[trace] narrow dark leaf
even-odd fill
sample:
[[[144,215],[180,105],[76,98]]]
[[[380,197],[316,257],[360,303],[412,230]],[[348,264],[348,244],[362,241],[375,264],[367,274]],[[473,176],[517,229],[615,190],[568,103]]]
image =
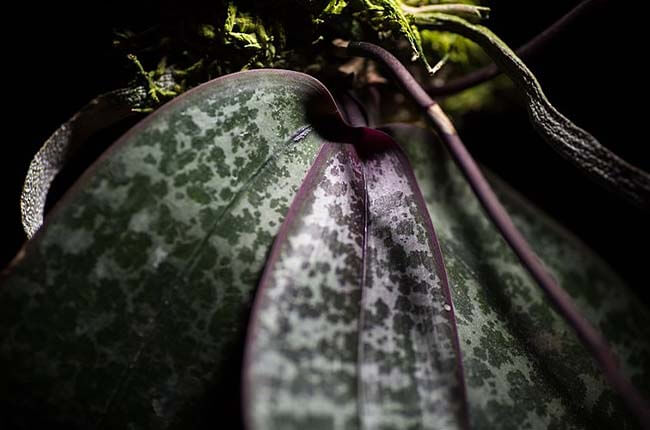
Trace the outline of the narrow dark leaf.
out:
[[[407,161],[397,146],[381,133],[364,128],[353,145],[332,143],[325,146],[293,203],[267,264],[251,322],[245,374],[245,413],[251,428],[396,428],[460,428],[465,424],[465,399],[453,311],[441,256],[425,206]]]
[[[432,12],[429,16],[414,17],[414,22],[424,28],[429,28],[457,33],[480,45],[510,78],[519,90],[526,104],[532,124],[543,139],[562,156],[571,162],[590,178],[629,201],[646,210],[650,209],[650,173],[643,170],[627,162],[612,152],[589,133],[576,125],[556,109],[548,100],[535,76],[508,46],[486,27],[468,22],[460,17]]]

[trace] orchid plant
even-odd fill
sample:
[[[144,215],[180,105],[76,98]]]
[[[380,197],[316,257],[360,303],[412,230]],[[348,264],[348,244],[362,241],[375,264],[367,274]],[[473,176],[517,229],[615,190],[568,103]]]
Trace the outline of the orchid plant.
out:
[[[494,65],[455,79],[487,54],[523,96],[532,124],[545,141],[592,179],[644,210],[650,207],[650,175],[612,153],[552,106],[532,73],[512,50],[481,23],[490,10],[473,2],[451,3],[391,0],[356,0],[253,2],[238,0],[172,6],[180,15],[144,33],[118,32],[115,47],[128,51],[135,77],[127,87],[98,96],[56,131],[37,153],[27,175],[21,205],[28,242],[3,274],[0,296],[1,423],[18,428],[52,425],[76,428],[196,428],[221,426],[228,418],[249,429],[556,428],[649,428],[650,411],[644,397],[650,388],[650,311],[637,301],[605,263],[490,172],[483,173],[464,146],[453,123],[433,96],[472,86],[498,74]],[[45,202],[53,179],[90,134],[135,115],[146,116],[96,160],[44,219]],[[393,82],[413,102],[399,107],[420,121],[393,124],[372,105],[378,87]],[[587,0],[563,19],[565,23],[589,5]]]

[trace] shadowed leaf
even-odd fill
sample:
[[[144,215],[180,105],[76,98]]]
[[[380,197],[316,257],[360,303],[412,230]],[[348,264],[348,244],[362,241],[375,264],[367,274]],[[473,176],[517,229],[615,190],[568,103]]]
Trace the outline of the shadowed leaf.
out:
[[[457,317],[472,428],[482,429],[557,428],[637,428],[636,420],[609,387],[592,357],[583,347],[571,329],[556,313],[487,217],[463,176],[441,145],[429,131],[412,126],[396,125],[384,129],[405,147],[424,196],[443,251]],[[605,263],[567,232],[519,197],[506,185],[492,176],[492,184],[514,221],[563,288],[571,295],[582,312],[606,337],[619,357],[623,371],[646,395],[650,394],[650,314]]]
[[[256,71],[232,75],[206,84],[166,105],[123,137],[91,168],[50,215],[0,288],[0,363],[4,371],[0,389],[4,419],[10,425],[32,428],[55,422],[82,428],[173,428],[201,425],[222,413],[238,416],[236,395],[225,395],[219,387],[239,385],[230,381],[239,364],[242,334],[252,294],[270,246],[294,194],[323,141],[306,117],[307,105],[316,101],[321,110],[334,112],[334,104],[325,87],[306,75],[285,71]]]

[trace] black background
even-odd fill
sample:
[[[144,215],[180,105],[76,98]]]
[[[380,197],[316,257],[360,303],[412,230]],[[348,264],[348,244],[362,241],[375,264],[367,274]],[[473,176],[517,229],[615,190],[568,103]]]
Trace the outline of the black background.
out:
[[[119,87],[125,76],[125,61],[111,48],[112,30],[139,26],[156,17],[158,2],[94,1],[81,4],[16,2],[4,9],[2,66],[4,102],[0,171],[0,197],[3,221],[0,238],[0,268],[11,259],[24,240],[19,217],[19,194],[29,161],[39,146],[57,127],[97,94]],[[558,109],[624,158],[649,171],[647,127],[643,57],[645,53],[640,29],[643,25],[630,8],[614,1],[598,1],[589,13],[564,31],[542,51],[526,62],[538,77],[548,96]],[[544,144],[533,132],[522,107],[512,104],[502,113],[471,115],[464,123],[461,136],[477,158],[536,204],[559,220],[609,262],[643,300],[648,301],[648,283],[645,273],[649,255],[647,245],[650,234],[648,216],[589,182]],[[568,11],[577,1],[502,1],[493,1],[489,26],[512,46],[519,46]]]

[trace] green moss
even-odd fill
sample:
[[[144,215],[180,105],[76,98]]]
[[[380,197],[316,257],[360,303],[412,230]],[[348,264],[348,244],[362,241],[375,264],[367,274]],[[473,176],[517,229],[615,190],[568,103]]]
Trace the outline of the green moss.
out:
[[[446,98],[441,103],[444,110],[454,117],[470,112],[490,110],[499,110],[502,105],[501,103],[504,98],[499,96],[510,91],[513,87],[512,81],[502,74],[501,76]]]
[[[270,2],[257,2],[250,0],[216,0],[212,2],[193,4],[191,8],[184,2],[177,0],[165,3],[163,15],[176,17],[173,24],[151,23],[157,34],[141,37],[129,30],[117,33],[116,48],[127,50],[129,60],[135,67],[135,76],[131,85],[145,87],[148,101],[133,108],[148,111],[169,99],[198,84],[221,75],[252,68],[284,68],[314,73],[337,68],[346,60],[333,57],[328,52],[329,42],[334,39],[362,40],[379,43],[396,53],[418,61],[431,73],[435,69],[430,65],[444,57],[447,62],[466,66],[476,63],[482,54],[470,41],[446,33],[423,31],[414,24],[414,18],[427,13],[428,0],[281,0]],[[478,2],[463,0],[454,3],[466,8]],[[466,15],[460,9],[457,14]]]
[[[132,61],[136,68],[140,78],[144,79],[146,86],[148,89],[148,95],[154,103],[159,103],[164,100],[171,98],[179,94],[178,88],[174,86],[166,86],[160,82],[166,70],[166,58],[164,57],[159,61],[157,69],[150,71],[146,71],[137,56],[133,54],[128,54],[127,58]]]

